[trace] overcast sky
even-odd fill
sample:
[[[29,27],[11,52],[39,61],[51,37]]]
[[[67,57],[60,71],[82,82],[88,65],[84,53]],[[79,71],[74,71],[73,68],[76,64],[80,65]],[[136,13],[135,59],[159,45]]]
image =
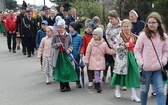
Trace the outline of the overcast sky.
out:
[[[25,0],[26,3],[29,3],[33,5],[35,4],[36,5],[44,5],[44,0]],[[46,6],[50,7],[51,6],[54,4],[49,1],[50,0],[45,0]],[[23,0],[16,0],[18,4],[22,4],[23,2]]]

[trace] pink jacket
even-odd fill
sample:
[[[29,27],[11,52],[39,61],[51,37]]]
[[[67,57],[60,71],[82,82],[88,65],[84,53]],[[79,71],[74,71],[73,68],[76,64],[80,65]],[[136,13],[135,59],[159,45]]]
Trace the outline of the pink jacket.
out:
[[[158,60],[155,52],[153,48],[152,44],[150,40],[146,35],[145,32],[142,32],[139,36],[135,46],[134,51],[135,57],[137,60],[138,65],[142,67],[143,64],[143,69],[146,71],[156,71],[161,69],[161,67]],[[156,49],[157,53],[159,57],[159,58],[163,65],[166,65],[168,56],[168,40],[166,37],[166,40],[161,42],[159,33],[157,33],[155,38],[153,39],[152,37],[152,40]],[[167,37],[167,35],[165,36]]]
[[[51,46],[52,41],[52,37],[45,36],[41,41],[38,51],[38,58],[42,57],[40,56],[45,57],[51,57],[53,53],[53,50]]]
[[[111,49],[110,50],[107,44],[103,39],[100,41],[95,41],[92,37],[91,42],[90,41],[86,50],[85,63],[89,63],[89,65],[88,69],[91,70],[105,70],[105,53],[110,54],[110,55],[115,54],[115,51]]]

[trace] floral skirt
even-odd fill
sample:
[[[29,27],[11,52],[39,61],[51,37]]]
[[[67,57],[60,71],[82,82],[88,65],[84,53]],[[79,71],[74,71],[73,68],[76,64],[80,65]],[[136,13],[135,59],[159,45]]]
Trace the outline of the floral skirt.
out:
[[[43,61],[42,65],[43,69],[42,69],[44,73],[47,73],[52,74],[53,72],[53,67],[51,65],[51,57],[43,57]]]
[[[128,51],[127,66],[127,70],[128,70],[126,75],[123,75],[115,73],[113,74],[112,79],[110,84],[111,86],[120,85],[121,87],[126,86],[128,88],[134,87],[135,88],[139,88],[140,86],[139,75],[138,66],[136,62],[135,58],[132,52],[130,51]]]
[[[68,56],[65,52],[60,52],[57,59],[57,63],[55,68],[54,71],[54,80],[60,82],[74,82],[78,80],[78,78],[73,65]]]

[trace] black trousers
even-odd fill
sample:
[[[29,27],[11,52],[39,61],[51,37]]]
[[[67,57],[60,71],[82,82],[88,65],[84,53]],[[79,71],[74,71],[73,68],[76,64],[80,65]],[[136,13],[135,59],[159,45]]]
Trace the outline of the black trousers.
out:
[[[31,53],[34,53],[34,38],[32,37],[27,37],[26,40],[26,44],[28,56],[29,54],[31,57]]]
[[[13,41],[12,47],[12,50],[15,51],[16,49],[16,33],[11,33],[7,32],[7,41],[8,49],[11,50],[11,37]]]
[[[21,37],[22,50],[22,53],[26,53],[26,37]]]
[[[75,64],[75,70],[78,77],[78,81],[77,79],[76,84],[79,84],[80,82],[80,70],[79,65]],[[78,64],[79,64],[80,60],[79,59],[75,59]]]

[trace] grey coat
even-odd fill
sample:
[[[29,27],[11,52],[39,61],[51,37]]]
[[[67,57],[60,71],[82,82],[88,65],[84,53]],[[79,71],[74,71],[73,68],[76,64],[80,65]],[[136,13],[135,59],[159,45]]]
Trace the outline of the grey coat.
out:
[[[57,61],[58,55],[60,51],[60,47],[56,46],[56,44],[60,42],[60,35],[58,34],[54,35],[53,34],[52,47],[54,50],[52,58],[51,65],[55,68]],[[69,35],[66,31],[65,43],[64,44],[65,46],[64,47],[71,52],[72,52],[73,49],[72,44],[72,39],[71,35]]]

